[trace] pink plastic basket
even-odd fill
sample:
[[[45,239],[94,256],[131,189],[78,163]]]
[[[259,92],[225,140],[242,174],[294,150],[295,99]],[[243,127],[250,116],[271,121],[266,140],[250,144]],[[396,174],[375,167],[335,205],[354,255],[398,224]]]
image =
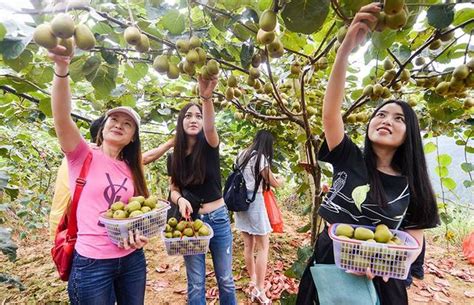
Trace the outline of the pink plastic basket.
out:
[[[186,237],[176,238],[167,238],[164,236],[165,232],[162,232],[162,238],[165,244],[165,247],[168,255],[172,256],[183,255],[183,256],[190,255],[204,254],[208,252],[210,240],[214,234],[212,228],[206,223],[203,224],[207,226],[210,232],[209,236]]]
[[[335,235],[335,231],[338,223],[334,223],[329,228],[329,235],[333,242],[335,264],[341,269],[365,273],[369,266],[374,275],[400,279],[406,279],[410,268],[409,262],[414,260],[420,246],[415,238],[405,232],[397,230],[391,230],[392,233],[403,241],[403,245],[388,244],[363,241],[352,239],[344,239]],[[371,226],[351,225],[354,229],[358,227],[364,227],[373,230],[376,228]]]

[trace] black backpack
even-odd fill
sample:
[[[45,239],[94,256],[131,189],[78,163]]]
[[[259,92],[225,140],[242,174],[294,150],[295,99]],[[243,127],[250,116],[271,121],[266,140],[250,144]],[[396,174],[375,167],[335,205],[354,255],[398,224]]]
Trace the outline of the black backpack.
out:
[[[226,180],[224,188],[224,200],[226,204],[229,211],[238,212],[243,211],[247,211],[249,207],[250,203],[254,201],[256,196],[257,190],[261,180],[260,174],[255,184],[255,187],[252,198],[250,200],[247,196],[247,192],[246,183],[243,174],[242,170],[248,162],[248,159],[243,165],[239,166],[236,164],[233,165],[233,171]]]

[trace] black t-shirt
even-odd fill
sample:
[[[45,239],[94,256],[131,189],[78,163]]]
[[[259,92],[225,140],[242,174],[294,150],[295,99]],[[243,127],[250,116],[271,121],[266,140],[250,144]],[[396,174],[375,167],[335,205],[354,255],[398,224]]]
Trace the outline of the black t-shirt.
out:
[[[221,173],[220,169],[219,146],[215,147],[211,147],[204,138],[205,144],[205,149],[204,153],[206,165],[206,172],[204,182],[201,184],[189,185],[185,187],[187,191],[191,192],[196,199],[198,199],[200,203],[206,203],[214,201],[221,198],[222,194]],[[185,157],[185,170],[190,174],[193,170],[191,162],[191,154]],[[168,175],[171,176],[171,168],[172,154],[168,154],[167,161],[167,167]]]
[[[369,202],[369,195],[361,206],[361,212],[356,206],[352,197],[352,192],[356,187],[369,184],[368,173],[362,152],[349,138],[346,134],[340,144],[335,147],[332,151],[329,151],[325,141],[320,149],[319,160],[333,164],[333,181],[330,190],[326,195],[318,211],[319,215],[330,223],[346,223],[375,226],[381,223],[385,224],[392,229],[403,229],[407,225],[404,221],[410,201],[410,194],[407,180],[405,176],[396,176],[390,175],[380,172],[382,183],[387,199],[387,206],[381,207],[377,202]]]

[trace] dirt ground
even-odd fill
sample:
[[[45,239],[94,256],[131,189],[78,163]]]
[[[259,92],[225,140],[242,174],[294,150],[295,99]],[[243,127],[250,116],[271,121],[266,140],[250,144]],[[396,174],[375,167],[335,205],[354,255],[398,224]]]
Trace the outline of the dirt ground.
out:
[[[16,262],[10,262],[0,253],[0,272],[16,276],[24,286],[22,291],[14,284],[0,284],[0,304],[67,304],[66,284],[57,278],[56,271],[50,258],[50,245],[47,230],[40,230],[19,243]],[[426,304],[474,304],[474,266],[470,265],[463,259],[461,250],[451,247],[450,252],[428,240],[424,280],[416,280],[408,291],[411,304],[417,305]],[[146,293],[146,304],[186,304],[186,277],[182,256],[168,256],[160,239],[155,237],[146,248],[146,255],[148,262],[148,269]],[[272,234],[269,266],[267,276],[267,294],[274,296],[274,304],[280,304],[279,296],[297,293],[298,282],[288,277],[283,274],[296,258],[296,248],[309,243],[309,234],[296,233],[296,229],[305,223],[305,218],[284,209],[285,234]],[[239,304],[251,304],[247,294],[248,279],[244,268],[243,253],[243,243],[238,233],[234,231],[234,261],[233,266]],[[207,260],[207,292],[208,304],[219,304],[215,278],[209,256]]]

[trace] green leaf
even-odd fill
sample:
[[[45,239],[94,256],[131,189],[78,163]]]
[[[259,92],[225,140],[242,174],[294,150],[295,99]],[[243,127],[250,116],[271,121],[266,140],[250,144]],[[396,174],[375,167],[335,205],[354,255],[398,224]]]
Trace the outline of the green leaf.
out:
[[[24,50],[17,58],[13,59],[6,58],[5,57],[4,62],[17,72],[19,72],[25,68],[29,65],[33,58],[33,53],[29,50]]]
[[[82,72],[87,76],[91,74],[96,73],[100,66],[101,62],[101,61],[100,57],[96,56],[91,56],[93,57],[88,58],[82,68]]]
[[[448,176],[449,172],[447,167],[443,166],[437,166],[436,168],[435,166],[435,171],[438,176],[440,177],[444,177]]]
[[[384,50],[392,46],[392,45],[396,38],[396,31],[392,31],[386,30],[387,31],[379,32],[374,32],[372,35],[372,42],[375,48],[378,49],[382,49]]]
[[[425,154],[426,154],[436,151],[437,146],[435,146],[437,145],[431,142],[429,142],[424,145],[424,150]]]
[[[14,59],[18,57],[23,51],[26,47],[26,44],[21,40],[5,39],[2,41],[0,41],[0,51],[3,55],[4,59]]]
[[[148,71],[148,65],[144,63],[129,63],[125,65],[125,69],[124,74],[126,78],[130,80],[130,82],[135,83],[136,83],[144,77],[145,77]]]
[[[69,67],[69,71],[71,78],[74,82],[78,82],[84,78],[84,74],[83,69],[86,59],[85,57],[74,57]]]
[[[38,107],[40,111],[46,115],[48,117],[52,117],[51,100],[50,98],[48,98],[40,100]]]
[[[450,165],[452,161],[452,157],[450,155],[446,154],[442,154],[438,156],[438,162],[440,166],[448,166]]]
[[[453,220],[452,216],[451,216],[448,214],[444,212],[441,212],[440,214],[440,218],[444,224],[450,224]]]
[[[106,98],[115,87],[115,80],[117,73],[116,69],[110,68],[106,68],[105,66],[101,66],[96,72],[86,75],[86,79],[89,80],[96,91],[95,92],[98,98]]]
[[[174,35],[178,35],[182,33],[185,29],[185,16],[181,14],[180,14],[179,10],[175,9],[170,9],[163,17],[160,22],[161,25],[172,34]]]
[[[461,164],[461,168],[464,172],[468,173],[472,171],[474,171],[474,164],[469,162],[464,162]]]
[[[443,178],[441,179],[442,183],[442,185],[448,189],[448,190],[453,191],[457,186],[456,182],[451,178],[447,177],[449,178]]]
[[[305,34],[311,34],[320,29],[326,19],[329,12],[329,0],[293,0],[286,4],[281,14],[287,29],[294,32]]]
[[[254,49],[253,45],[251,45],[243,44],[241,49],[240,56],[241,64],[244,69],[248,69],[251,63],[252,57],[254,50]]]
[[[0,23],[0,41],[3,41],[4,38],[7,32],[7,31],[4,25]]]
[[[304,233],[311,229],[311,223],[308,223],[302,227],[298,228],[296,231],[299,233]]]
[[[464,180],[463,183],[464,187],[467,188],[468,188],[474,185],[474,181],[466,180]]]
[[[136,100],[133,95],[129,94],[125,94],[127,95],[123,95],[119,100],[120,101],[122,106],[128,106],[134,108],[136,105]]]
[[[429,103],[434,104],[439,104],[447,100],[443,97],[437,94],[433,91],[431,90],[427,90],[424,95],[424,99]]]
[[[442,29],[447,27],[453,22],[454,16],[454,5],[450,4],[442,4],[440,5],[436,5],[432,6],[428,9],[427,14],[428,24],[438,29]]]
[[[464,8],[457,11],[456,12],[454,18],[453,25],[456,26],[468,20],[470,20],[474,18],[474,8]],[[469,34],[474,28],[474,23],[471,22],[471,23],[462,28],[464,32]]]
[[[354,188],[351,195],[353,199],[355,204],[359,211],[361,211],[361,204],[366,200],[368,192],[370,191],[370,186],[371,185],[368,184],[364,185],[358,186]]]

